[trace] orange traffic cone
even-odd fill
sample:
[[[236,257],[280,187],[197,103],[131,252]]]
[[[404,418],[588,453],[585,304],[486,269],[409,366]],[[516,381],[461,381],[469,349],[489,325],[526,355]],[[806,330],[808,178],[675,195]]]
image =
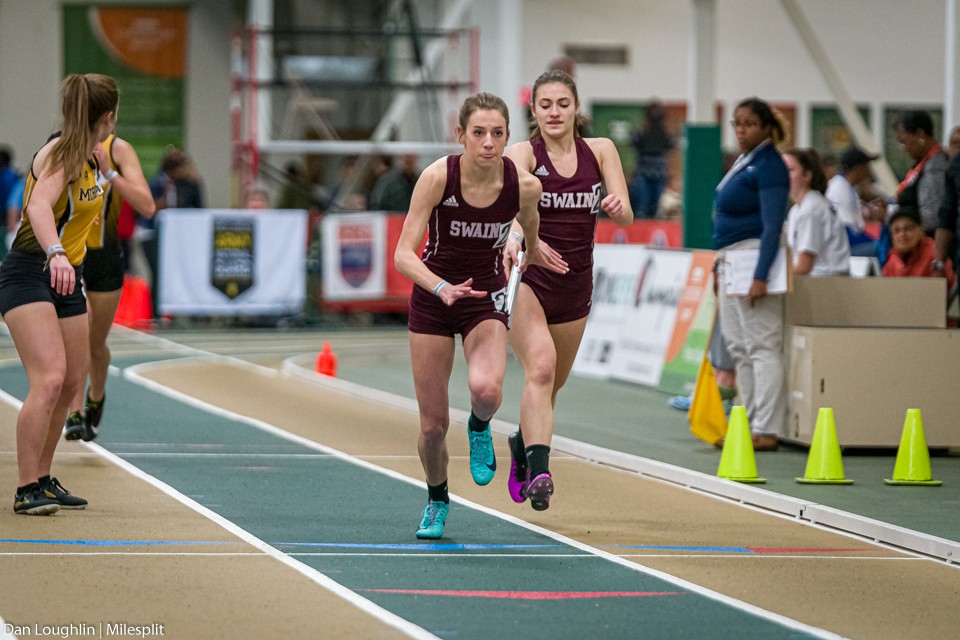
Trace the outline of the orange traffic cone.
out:
[[[141,328],[148,325],[153,317],[153,311],[151,301],[149,285],[144,279],[128,275],[124,277],[120,301],[115,315],[114,322],[132,328]]]
[[[317,355],[316,362],[316,371],[318,374],[336,377],[337,361],[337,357],[332,351],[330,341],[325,341],[321,352]]]

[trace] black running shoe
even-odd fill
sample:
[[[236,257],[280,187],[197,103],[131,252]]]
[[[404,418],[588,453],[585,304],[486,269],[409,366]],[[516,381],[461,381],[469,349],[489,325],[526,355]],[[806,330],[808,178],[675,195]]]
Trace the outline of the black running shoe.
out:
[[[46,497],[56,501],[63,509],[84,509],[88,504],[87,500],[73,495],[63,487],[54,476],[38,482]]]
[[[98,433],[98,428],[101,421],[105,402],[105,393],[100,401],[95,402],[90,399],[88,391],[86,397],[84,413],[85,432],[83,438],[84,441],[91,441],[97,437]]]
[[[51,515],[60,510],[61,506],[56,500],[49,498],[46,494],[40,487],[38,483],[33,483],[26,486],[22,491],[18,490],[15,495],[14,510],[16,514],[37,515]]]
[[[73,441],[81,439],[83,437],[86,430],[83,417],[78,410],[68,415],[64,428],[65,435],[65,439]]]

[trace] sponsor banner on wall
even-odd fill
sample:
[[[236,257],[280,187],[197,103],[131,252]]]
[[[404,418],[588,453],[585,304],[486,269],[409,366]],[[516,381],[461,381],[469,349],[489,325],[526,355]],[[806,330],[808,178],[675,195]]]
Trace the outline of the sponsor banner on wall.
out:
[[[160,240],[159,259],[158,303],[162,314],[230,315],[281,315],[301,312],[306,298],[306,250],[307,216],[306,211],[292,210],[166,209],[157,213],[157,226]]]
[[[647,250],[644,255],[635,279],[635,285],[631,298],[622,318],[621,330],[613,335],[618,336],[614,347],[610,370],[611,377],[651,386],[658,386],[665,356],[673,334],[678,307],[684,291],[693,256],[689,251]]]
[[[386,261],[388,253],[392,259],[392,249],[388,251],[386,244],[387,217],[379,213],[350,213],[325,216],[322,223],[323,247],[323,296],[325,300],[350,300],[382,298],[386,292]]]
[[[626,316],[633,303],[641,267],[651,251],[640,245],[597,245],[594,254],[594,287],[591,311],[588,318],[583,338],[572,369],[575,374],[603,378],[609,377],[611,364],[614,360],[617,340],[623,328]]]
[[[712,268],[716,253],[710,251],[694,251],[677,311],[673,334],[665,356],[658,389],[671,393],[685,395],[692,392],[703,356],[707,349],[714,318],[715,300],[712,290]]]

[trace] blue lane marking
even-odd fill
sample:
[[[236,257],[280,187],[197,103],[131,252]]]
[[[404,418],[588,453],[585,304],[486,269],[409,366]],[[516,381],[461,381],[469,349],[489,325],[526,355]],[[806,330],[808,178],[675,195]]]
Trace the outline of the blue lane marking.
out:
[[[101,546],[99,547],[112,546],[162,546],[167,545],[171,546],[192,545],[212,545],[235,544],[230,542],[181,541],[135,540],[73,540],[39,539],[0,539],[0,543],[20,543],[50,545]]]
[[[615,548],[641,549],[660,550],[694,551],[705,552],[734,553],[756,553],[749,548],[739,547],[722,547],[700,546],[682,546],[660,545],[616,545]]]
[[[565,546],[558,544],[466,544],[444,543],[397,543],[389,544],[367,543],[340,543],[318,542],[278,542],[276,546],[294,546],[348,548],[407,550],[478,550],[555,548]]]

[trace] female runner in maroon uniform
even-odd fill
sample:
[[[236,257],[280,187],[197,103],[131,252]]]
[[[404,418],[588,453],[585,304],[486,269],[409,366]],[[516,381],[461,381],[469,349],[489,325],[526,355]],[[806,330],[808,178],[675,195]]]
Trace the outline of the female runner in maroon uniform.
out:
[[[472,411],[469,422],[472,476],[479,485],[491,481],[496,465],[488,423],[500,405],[506,362],[506,315],[503,302],[506,279],[502,267],[502,250],[515,218],[528,236],[537,238],[538,222],[537,204],[541,191],[539,181],[502,156],[508,137],[508,110],[502,99],[481,92],[467,99],[461,107],[457,133],[465,153],[439,159],[425,170],[416,185],[395,254],[396,268],[415,283],[411,297],[409,320],[411,358],[421,426],[418,448],[428,487],[428,500],[416,537],[434,539],[441,537],[449,506],[447,483],[448,456],[445,439],[449,424],[448,385],[455,353],[455,335],[460,333],[467,362]],[[565,271],[565,264],[555,252],[541,253],[536,239],[526,247],[530,263],[541,263],[551,270]],[[427,229],[430,233],[422,257],[416,254]]]
[[[537,126],[530,140],[512,145],[505,154],[521,168],[534,174],[542,183],[539,236],[541,251],[556,250],[569,265],[568,273],[552,273],[534,265],[525,271],[516,302],[510,334],[510,342],[525,371],[525,384],[521,402],[521,430],[509,437],[512,463],[507,485],[514,502],[522,503],[528,496],[534,509],[547,510],[554,487],[549,468],[549,453],[553,430],[553,408],[558,392],[569,375],[582,338],[591,302],[593,283],[593,250],[597,215],[601,208],[620,226],[632,224],[633,216],[618,151],[611,140],[604,138],[582,138],[579,134],[579,99],[574,81],[563,71],[548,71],[538,78],[533,87],[531,107]],[[530,235],[515,227],[505,248],[505,269],[513,264],[524,240],[530,245]]]

